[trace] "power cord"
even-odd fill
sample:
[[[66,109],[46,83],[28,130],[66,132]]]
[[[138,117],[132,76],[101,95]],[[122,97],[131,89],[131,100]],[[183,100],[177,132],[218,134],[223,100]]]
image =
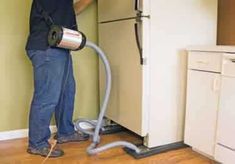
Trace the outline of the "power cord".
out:
[[[57,144],[57,140],[53,140],[51,144],[51,146],[50,150],[48,154],[41,164],[45,164],[46,162],[49,158],[53,150]]]

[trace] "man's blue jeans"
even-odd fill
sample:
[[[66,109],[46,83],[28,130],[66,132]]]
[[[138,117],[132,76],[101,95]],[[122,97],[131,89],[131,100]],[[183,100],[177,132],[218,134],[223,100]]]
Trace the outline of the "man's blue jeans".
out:
[[[45,51],[39,50],[28,50],[27,53],[31,61],[33,66],[34,76],[34,92],[33,99],[31,105],[29,120],[29,147],[38,149],[49,145],[48,140],[50,137],[50,128],[49,130],[50,123],[53,113],[55,113],[55,118],[58,131],[57,132],[58,137],[70,135],[74,133],[74,126],[72,121],[74,106],[75,86],[75,82],[73,74],[72,58],[69,51],[61,49],[49,48]]]

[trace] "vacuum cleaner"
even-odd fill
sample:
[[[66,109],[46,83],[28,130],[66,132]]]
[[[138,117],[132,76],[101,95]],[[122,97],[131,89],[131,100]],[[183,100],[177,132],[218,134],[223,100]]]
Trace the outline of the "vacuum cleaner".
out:
[[[88,148],[87,147],[87,152],[89,155],[93,155],[106,150],[112,148],[119,146],[122,146],[130,149],[136,152],[136,153],[140,153],[141,151],[138,147],[133,144],[129,142],[123,141],[118,141],[107,144],[100,147],[98,146],[100,142],[100,138],[99,134],[102,127],[102,124],[107,107],[110,95],[111,89],[111,82],[112,80],[111,75],[111,71],[109,62],[104,52],[95,44],[90,41],[87,41],[86,37],[82,32],[73,30],[56,25],[52,25],[49,32],[48,37],[48,42],[51,47],[55,47],[76,51],[83,49],[84,47],[88,47],[91,48],[95,51],[102,61],[105,67],[106,79],[106,85],[104,98],[100,111],[98,118],[98,120],[94,121],[86,119],[80,120],[75,123],[75,128],[80,131],[91,136],[92,138],[92,142]],[[90,125],[90,126],[94,128],[94,130],[93,131],[89,131],[80,127],[81,123],[85,123]]]

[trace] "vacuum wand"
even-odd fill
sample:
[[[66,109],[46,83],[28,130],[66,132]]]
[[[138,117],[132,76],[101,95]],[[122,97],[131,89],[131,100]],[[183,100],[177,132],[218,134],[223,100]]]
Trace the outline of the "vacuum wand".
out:
[[[111,148],[119,146],[123,146],[133,150],[137,153],[140,153],[140,149],[135,146],[134,144],[124,141],[118,141],[107,144],[100,147],[97,147],[100,142],[100,138],[99,134],[100,130],[102,127],[102,123],[107,107],[110,95],[111,89],[112,80],[111,75],[111,70],[109,62],[106,56],[102,50],[95,44],[89,41],[87,41],[85,35],[81,32],[72,30],[59,26],[52,26],[48,36],[48,41],[50,46],[62,48],[76,51],[80,50],[86,46],[91,48],[96,51],[97,55],[99,56],[103,63],[105,67],[106,79],[106,86],[104,99],[101,108],[98,119],[96,122],[89,120],[86,119],[77,121],[75,124],[75,128],[86,134],[88,134],[93,137],[92,138],[92,142],[90,146],[88,147],[87,152],[89,155],[93,155]],[[88,131],[84,129],[79,125],[82,123],[86,123],[93,127],[94,127],[95,131]]]

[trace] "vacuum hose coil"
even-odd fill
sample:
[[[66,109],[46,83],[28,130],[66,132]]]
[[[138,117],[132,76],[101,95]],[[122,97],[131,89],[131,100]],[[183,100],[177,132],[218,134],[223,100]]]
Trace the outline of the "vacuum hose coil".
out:
[[[77,121],[75,124],[76,129],[77,129],[81,131],[92,136],[92,141],[91,145],[87,148],[87,152],[89,155],[93,155],[106,150],[112,148],[119,146],[123,146],[133,150],[137,153],[140,153],[140,149],[135,145],[131,143],[124,141],[118,141],[107,144],[100,147],[97,146],[100,142],[100,138],[99,134],[100,130],[102,127],[102,121],[105,115],[105,113],[107,108],[111,90],[112,79],[111,74],[111,70],[109,62],[104,52],[98,46],[93,43],[89,41],[87,41],[86,46],[87,47],[91,48],[96,51],[97,54],[100,58],[104,65],[106,76],[106,85],[104,98],[97,121],[95,123],[94,121],[85,119]],[[94,131],[90,131],[82,128],[80,124],[82,123],[86,123],[93,127],[94,127]]]

